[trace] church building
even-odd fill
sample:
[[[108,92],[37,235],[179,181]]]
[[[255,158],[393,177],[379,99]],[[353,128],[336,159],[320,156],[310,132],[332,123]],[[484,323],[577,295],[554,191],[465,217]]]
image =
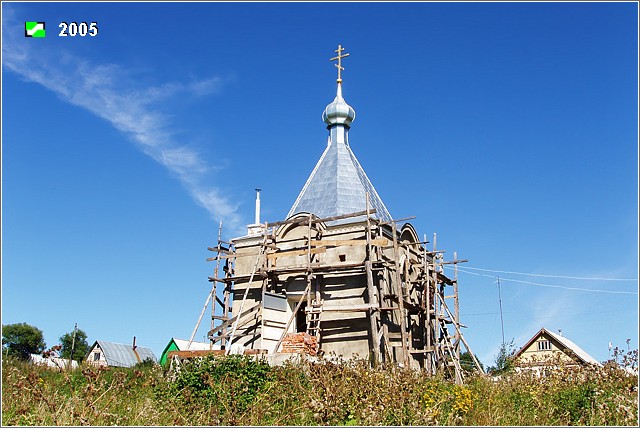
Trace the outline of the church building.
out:
[[[422,368],[433,374],[439,369],[450,370],[461,381],[459,358],[461,342],[466,344],[460,330],[457,281],[444,275],[443,265],[450,263],[454,265],[462,260],[444,262],[442,250],[427,247],[410,223],[399,224],[391,215],[353,152],[347,135],[355,119],[355,110],[344,100],[341,75],[343,59],[349,55],[339,46],[333,59],[338,70],[337,87],[334,100],[326,106],[322,115],[328,131],[327,146],[290,209],[286,220],[259,223],[259,190],[255,223],[248,226],[248,234],[209,249],[217,253],[215,274],[209,280],[224,290],[224,298],[218,299],[221,315],[214,315],[215,326],[209,333],[209,339],[231,352],[251,350],[270,355],[295,352],[316,356],[340,356],[344,358],[366,358],[373,364],[392,361],[400,366]]]

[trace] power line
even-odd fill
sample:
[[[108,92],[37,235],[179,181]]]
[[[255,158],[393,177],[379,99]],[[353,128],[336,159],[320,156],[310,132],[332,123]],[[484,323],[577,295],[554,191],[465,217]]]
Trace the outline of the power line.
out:
[[[625,291],[608,290],[596,289],[591,289],[575,287],[558,286],[558,285],[543,284],[526,281],[511,279],[504,279],[502,280],[509,281],[519,283],[552,288],[559,288],[568,290],[581,291],[594,292],[598,292],[614,294],[626,294],[637,295],[637,292]]]
[[[597,289],[593,289],[574,287],[570,287],[557,285],[545,284],[538,283],[513,279],[501,278],[502,281],[507,281],[536,286],[542,287],[553,288],[557,288],[575,291],[598,292],[602,293],[615,294],[625,294],[638,295],[638,292],[624,291],[607,290]],[[473,272],[467,271],[466,268],[458,268],[459,271],[465,273],[473,275],[491,278],[495,278],[495,276],[486,274],[481,274]]]
[[[554,278],[568,279],[589,280],[614,281],[638,281],[638,278],[616,278],[594,277],[587,277],[569,276],[555,275],[539,274],[519,272],[487,269],[465,266],[465,269],[488,272],[502,273],[531,276],[539,277]]]
[[[612,314],[618,312],[615,310],[609,310],[605,311],[599,311],[577,312],[573,313],[563,312],[563,316],[578,316],[582,315],[601,314]],[[482,313],[466,313],[462,314],[466,317],[473,316],[482,316],[499,315],[499,312],[486,312]],[[513,313],[513,311],[504,311],[507,313]]]

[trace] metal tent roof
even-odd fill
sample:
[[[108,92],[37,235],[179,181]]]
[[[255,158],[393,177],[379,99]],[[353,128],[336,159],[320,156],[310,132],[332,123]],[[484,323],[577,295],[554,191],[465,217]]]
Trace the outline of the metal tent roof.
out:
[[[340,122],[327,112],[331,113],[337,104],[350,114],[354,111],[343,99],[341,93],[341,84],[338,82],[338,94],[335,101],[328,105],[323,116],[329,125],[330,134],[327,147],[312,172],[303,188],[289,212],[287,218],[302,211],[314,214],[321,218],[335,216],[367,210],[366,194],[369,193],[369,208],[376,209],[375,217],[383,221],[391,221],[392,218],[371,182],[350,147],[348,141],[349,124]],[[353,118],[349,117],[350,121],[356,116],[353,112]]]

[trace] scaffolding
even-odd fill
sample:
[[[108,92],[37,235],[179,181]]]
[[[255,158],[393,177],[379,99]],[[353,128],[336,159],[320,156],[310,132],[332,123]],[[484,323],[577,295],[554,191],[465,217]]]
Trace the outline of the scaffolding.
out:
[[[394,363],[402,367],[421,367],[429,376],[444,371],[460,385],[465,380],[460,361],[461,345],[466,348],[478,370],[483,373],[461,330],[458,287],[457,265],[468,261],[458,259],[456,253],[451,261],[444,261],[444,251],[436,248],[436,234],[429,251],[426,238],[420,241],[410,224],[398,229],[398,223],[410,218],[383,222],[374,217],[375,209],[369,208],[367,194],[367,210],[328,218],[318,218],[312,214],[299,214],[284,221],[261,224],[250,251],[238,251],[236,239],[229,242],[221,241],[219,230],[217,246],[207,248],[216,255],[206,260],[216,262],[213,276],[209,277],[212,287],[210,298],[212,305],[211,328],[207,334],[213,348],[216,343],[227,354],[233,351],[234,345],[245,343],[252,337],[254,350],[269,342],[269,351],[262,349],[262,353],[279,354],[291,329],[311,337],[319,355],[323,354],[327,321],[357,313],[366,315],[369,356],[372,364]],[[362,303],[331,298],[323,289],[327,277],[348,275],[362,287]],[[276,320],[268,315],[271,303],[264,304],[286,295],[296,297],[286,316]],[[326,224],[358,225],[361,233],[354,239],[337,239],[340,235],[328,236]],[[355,247],[363,256],[351,262],[340,255],[336,262],[329,254],[344,254]],[[292,278],[300,282],[302,291],[299,296],[286,288]],[[244,271],[235,273],[239,258],[250,258],[254,263],[244,263]],[[282,228],[296,229],[297,236],[290,238],[281,235]],[[453,265],[454,278],[447,277],[443,271],[446,265]],[[305,326],[291,325],[302,318]],[[278,263],[286,258],[297,263]],[[221,298],[217,295],[218,285],[222,288]]]

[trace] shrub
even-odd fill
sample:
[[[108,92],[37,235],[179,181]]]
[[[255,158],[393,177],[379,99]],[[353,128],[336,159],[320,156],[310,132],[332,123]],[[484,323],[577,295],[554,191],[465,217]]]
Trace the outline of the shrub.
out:
[[[258,392],[271,377],[271,368],[267,362],[240,355],[217,356],[209,356],[200,359],[196,359],[183,363],[176,375],[171,389],[188,404],[198,404],[218,411],[211,414],[214,418],[218,415],[223,417],[224,422],[232,423],[236,421],[240,413],[244,412],[254,399]]]

